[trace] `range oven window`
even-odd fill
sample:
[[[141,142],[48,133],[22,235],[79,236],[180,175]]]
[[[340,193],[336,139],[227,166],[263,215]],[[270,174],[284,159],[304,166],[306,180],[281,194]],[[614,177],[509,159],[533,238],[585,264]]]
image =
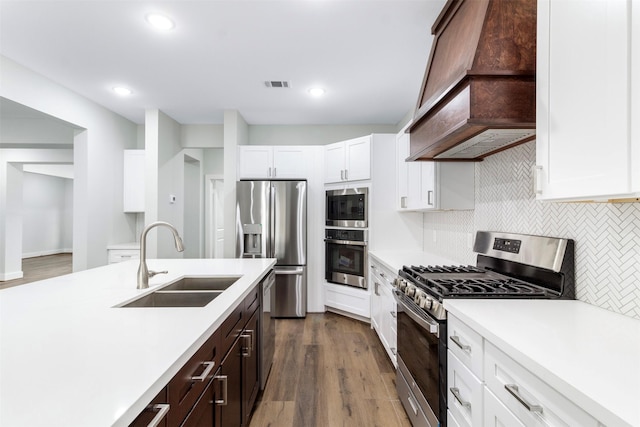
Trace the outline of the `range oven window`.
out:
[[[368,188],[360,188],[356,189],[332,190],[326,191],[326,226],[353,227],[367,227],[368,216],[367,213],[367,200]]]

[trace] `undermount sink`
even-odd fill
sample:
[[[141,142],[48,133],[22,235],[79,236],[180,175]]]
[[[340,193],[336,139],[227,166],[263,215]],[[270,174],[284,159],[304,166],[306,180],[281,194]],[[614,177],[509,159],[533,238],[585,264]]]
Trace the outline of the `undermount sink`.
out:
[[[161,288],[162,291],[222,291],[227,289],[238,280],[242,276],[218,276],[216,277],[185,277],[179,280]]]
[[[194,292],[169,292],[157,291],[146,295],[126,304],[119,306],[125,308],[156,307],[204,307],[223,292],[222,291]]]

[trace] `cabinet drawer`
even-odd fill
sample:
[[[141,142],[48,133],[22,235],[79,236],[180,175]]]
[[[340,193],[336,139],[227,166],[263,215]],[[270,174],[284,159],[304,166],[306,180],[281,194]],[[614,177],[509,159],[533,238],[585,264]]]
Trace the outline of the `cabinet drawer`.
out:
[[[470,427],[482,425],[483,385],[481,381],[450,351],[448,351],[448,376],[447,380],[448,384],[447,396],[448,408],[461,427]]]
[[[600,424],[584,411],[531,373],[489,342],[485,344],[485,381],[487,387],[526,426],[538,426],[543,425],[564,426],[596,427]]]
[[[167,388],[165,387],[149,404],[145,410],[141,412],[135,420],[131,423],[129,427],[147,427],[153,422],[159,422],[155,425],[159,427],[167,427],[167,417],[170,406],[167,399]]]
[[[507,409],[505,405],[497,399],[495,395],[485,387],[484,390],[484,422],[483,426],[488,427],[501,427],[505,426],[514,427],[524,427],[524,424],[518,420],[512,412]]]
[[[448,340],[447,347],[454,355],[472,371],[474,375],[482,381],[484,380],[483,373],[483,337],[454,316],[450,315],[448,319]]]
[[[259,286],[255,286],[251,291],[245,298],[244,303],[244,311],[246,315],[245,325],[251,314],[255,311],[259,304],[260,300],[259,301],[260,291]],[[244,323],[243,326],[244,328]]]
[[[175,426],[180,425],[192,409],[213,377],[216,370],[221,361],[220,346],[220,335],[217,330],[201,347],[196,353],[180,370],[172,379],[167,386],[168,399],[171,406],[171,410],[169,414],[169,425]]]
[[[131,249],[132,250],[126,249],[127,250],[115,249],[108,249],[108,262],[109,264],[127,261],[134,259],[139,259],[139,250]]]
[[[229,315],[222,324],[220,328],[222,356],[225,355],[233,345],[234,342],[241,332],[244,326],[243,317],[244,307],[244,303],[240,303]]]
[[[457,421],[454,417],[451,411],[447,411],[447,426],[450,427],[462,427]]]

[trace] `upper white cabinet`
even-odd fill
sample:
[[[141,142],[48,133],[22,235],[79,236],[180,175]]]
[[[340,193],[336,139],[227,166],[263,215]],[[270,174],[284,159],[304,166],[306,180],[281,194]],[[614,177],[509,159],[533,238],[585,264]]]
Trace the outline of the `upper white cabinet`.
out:
[[[371,179],[371,136],[369,135],[325,146],[325,183],[335,183],[351,181],[366,180]]]
[[[537,69],[537,129],[535,181],[534,185],[538,200],[603,200],[640,197],[640,74],[640,32],[631,30],[640,26],[640,8],[633,8],[636,2],[612,0],[561,1],[539,0],[538,5]]]
[[[402,132],[397,135],[396,141],[398,169],[397,184],[397,206],[399,210],[414,211],[445,210],[468,210],[474,208],[475,183],[475,167],[473,162],[431,162],[427,161],[413,162],[404,162],[409,155],[410,134]]]
[[[144,150],[124,150],[124,164],[123,211],[129,213],[145,212],[145,207],[144,201],[145,199],[145,154]]]
[[[239,179],[306,179],[309,172],[308,161],[310,157],[311,147],[299,146],[239,146],[238,165],[238,169]]]

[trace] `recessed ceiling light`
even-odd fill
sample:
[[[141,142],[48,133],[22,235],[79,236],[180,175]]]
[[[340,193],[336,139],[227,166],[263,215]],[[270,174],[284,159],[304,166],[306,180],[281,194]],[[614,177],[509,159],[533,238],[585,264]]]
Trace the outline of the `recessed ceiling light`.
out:
[[[113,87],[113,91],[117,94],[121,96],[128,96],[132,94],[133,93],[132,90],[126,87],[120,86],[115,86],[117,87]]]
[[[159,30],[167,31],[173,29],[175,26],[174,22],[168,17],[164,15],[156,13],[147,14],[146,18],[147,22],[155,28]]]
[[[323,88],[315,87],[317,88],[312,88],[308,90],[309,94],[315,97],[319,97],[325,94],[325,90]]]

